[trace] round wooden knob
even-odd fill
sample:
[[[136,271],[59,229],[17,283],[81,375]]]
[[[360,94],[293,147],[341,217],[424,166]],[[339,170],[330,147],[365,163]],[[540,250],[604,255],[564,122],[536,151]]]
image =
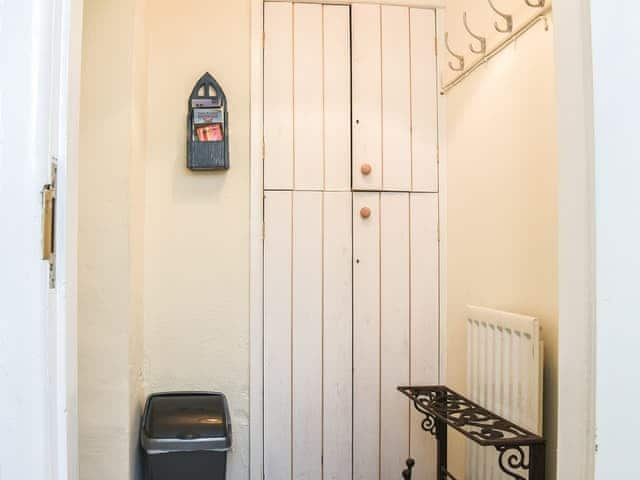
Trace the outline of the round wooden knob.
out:
[[[370,208],[365,206],[361,208],[360,213],[361,217],[365,219],[369,218],[371,216],[371,212],[372,213]]]
[[[364,164],[362,164],[360,169],[362,174],[366,176],[367,175],[369,175],[372,171],[372,167],[370,164],[366,163]]]

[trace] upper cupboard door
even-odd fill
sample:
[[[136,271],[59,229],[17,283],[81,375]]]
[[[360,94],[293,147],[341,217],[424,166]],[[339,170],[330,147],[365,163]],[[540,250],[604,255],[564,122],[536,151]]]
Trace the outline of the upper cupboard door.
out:
[[[436,51],[435,12],[430,10],[391,6],[367,5],[352,5],[353,73],[352,99],[353,103],[353,189],[358,190],[436,192],[438,185],[437,158],[438,152]]]
[[[265,190],[325,190],[348,191],[351,187],[351,149],[350,126],[351,110],[350,85],[351,84],[349,6],[279,3],[265,3],[264,91],[264,186]]]

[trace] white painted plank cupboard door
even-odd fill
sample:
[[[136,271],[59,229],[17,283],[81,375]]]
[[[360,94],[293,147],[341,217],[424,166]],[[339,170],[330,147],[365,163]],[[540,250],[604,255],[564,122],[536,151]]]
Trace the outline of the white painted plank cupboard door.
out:
[[[353,148],[353,190],[380,190],[382,186],[382,132],[381,63],[380,47],[381,43],[381,10],[379,5],[354,4],[352,8],[352,68]],[[369,167],[369,173],[363,172],[363,167]]]
[[[294,172],[294,184],[296,189],[305,190],[321,190],[324,186],[324,151],[323,90],[323,6],[316,4],[295,4],[294,9],[294,156],[295,161]],[[266,97],[270,92],[266,91]]]
[[[381,347],[380,358],[381,377],[380,384],[381,409],[380,413],[381,479],[397,479],[409,454],[409,425],[410,405],[397,390],[398,385],[408,385],[410,378],[410,253],[409,193],[388,193],[380,194],[380,306],[381,314],[380,343]]]
[[[380,197],[379,193],[362,192],[354,194],[353,202],[354,284],[354,342],[354,420],[354,479],[359,480],[376,480],[380,478],[380,349],[380,240],[379,207]]]
[[[435,24],[435,14],[433,10],[410,8],[411,66],[411,94],[412,142],[412,181],[411,190],[419,192],[438,192],[438,187],[438,139],[437,111],[438,93],[436,57],[435,50],[436,29]]]
[[[415,193],[410,195],[410,228],[411,272],[410,278],[411,300],[410,314],[411,320],[411,385],[430,385],[437,384],[439,378],[439,273],[438,216],[438,194],[419,194]],[[435,480],[435,440],[430,436],[425,434],[420,425],[423,418],[415,409],[411,409],[410,455],[416,460],[415,477],[424,480]]]
[[[272,191],[265,193],[264,293],[265,369],[265,474],[268,479],[280,478],[350,480],[352,467],[352,203],[350,192]]]
[[[264,190],[292,189],[294,184],[293,95],[293,6],[289,3],[265,3],[264,20],[265,43],[264,48]]]
[[[324,480],[351,480],[352,476],[352,230],[352,194],[348,192],[324,192],[324,270],[323,289],[324,293],[323,378],[323,422]]]
[[[323,66],[324,82],[324,119],[325,189],[329,191],[351,191],[351,58],[350,35],[350,15],[348,6],[324,5],[324,62]]]
[[[348,6],[267,2],[265,6],[264,89],[264,190],[314,190],[351,191],[351,74],[350,19]]]
[[[264,446],[264,473],[267,480],[285,480],[291,478],[292,425],[291,421],[292,415],[291,397],[292,393],[291,349],[292,301],[292,212],[293,192],[265,192],[264,216],[265,226],[264,255]]]
[[[382,6],[381,25],[382,90],[383,105],[382,112],[382,191],[409,191],[411,187],[411,82],[409,24],[409,8],[394,6]]]
[[[292,333],[293,371],[293,478],[303,480],[320,480],[322,476],[322,406],[323,402],[322,385],[323,283],[323,192],[300,191],[294,192],[293,213],[292,277],[293,313]]]
[[[355,192],[354,197],[354,470],[356,479],[378,479],[397,478],[407,457],[412,456],[416,459],[416,478],[434,479],[434,442],[419,428],[422,420],[396,390],[397,386],[405,384],[437,384],[439,367],[438,206],[437,194],[398,192]]]
[[[437,192],[437,156],[438,152],[436,50],[435,13],[431,10],[396,6],[352,5],[353,79],[352,97],[353,107],[353,190]]]

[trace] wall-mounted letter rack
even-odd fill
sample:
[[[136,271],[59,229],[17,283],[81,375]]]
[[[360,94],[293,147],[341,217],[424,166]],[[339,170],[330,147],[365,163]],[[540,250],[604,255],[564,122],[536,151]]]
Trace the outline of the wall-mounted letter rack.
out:
[[[187,126],[187,167],[192,170],[200,171],[229,169],[229,161],[228,114],[226,97],[221,87],[211,74],[205,73],[196,84],[189,99]]]

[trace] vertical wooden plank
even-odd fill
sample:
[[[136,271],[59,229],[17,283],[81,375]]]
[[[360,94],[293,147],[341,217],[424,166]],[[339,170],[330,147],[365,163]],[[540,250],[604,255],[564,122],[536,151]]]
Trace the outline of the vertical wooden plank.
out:
[[[294,4],[294,160],[295,188],[319,190],[324,187],[323,118],[323,23],[322,6],[317,4]]]
[[[291,301],[292,192],[265,192],[264,220],[265,224],[264,255],[264,441],[264,470],[266,479],[291,479],[291,450],[292,446],[291,427]]]
[[[354,193],[353,227],[354,257],[354,339],[353,343],[354,355],[354,480],[380,480],[379,462],[380,456],[380,277],[379,238],[380,233],[379,216],[379,194],[368,192]],[[361,217],[361,208],[370,208],[371,214],[368,218]]]
[[[381,439],[381,464],[380,471],[381,479],[390,479],[397,478],[409,454],[409,425],[410,405],[397,393],[396,386],[408,384],[410,379],[410,270],[409,225],[409,195],[405,193],[390,193],[386,192],[381,194],[380,211],[380,266],[381,272],[380,301],[381,343],[380,362],[381,412],[380,417]]]
[[[324,116],[325,190],[347,191],[351,189],[351,63],[350,40],[349,6],[324,5]]]
[[[438,234],[438,197],[434,194],[410,194],[410,250],[411,332],[411,385],[432,385],[438,383],[439,361],[439,257]],[[435,441],[424,434],[420,426],[421,416],[412,408],[410,444],[411,448],[411,456],[416,459],[416,478],[435,480]]]
[[[409,38],[409,8],[394,6],[381,6],[382,94],[383,101],[382,116],[382,156],[383,162],[382,183],[384,191],[409,191],[411,184],[411,93]]]
[[[438,140],[437,107],[438,97],[436,53],[434,48],[436,36],[435,25],[435,11],[426,9],[410,9],[411,62],[411,91],[412,105],[411,109],[412,125],[412,191],[431,192],[438,192],[438,165],[437,160]]]
[[[352,9],[352,73],[353,142],[353,190],[380,190],[382,186],[382,116],[381,53],[380,5],[353,4]],[[366,164],[371,165],[371,172],[366,176],[361,171],[361,167]]]
[[[264,21],[265,35],[264,60],[264,91],[269,93],[264,96],[264,186],[265,190],[276,189],[291,189],[293,185],[294,167],[293,144],[293,70],[292,5],[287,3],[265,3]]]
[[[352,270],[352,194],[348,192],[325,192],[324,198],[324,313],[323,396],[324,400],[323,417],[323,432],[324,458],[323,479],[328,480],[352,480]]]
[[[293,347],[292,351],[293,385],[293,478],[304,480],[320,480],[322,468],[322,292],[323,251],[322,244],[323,203],[322,192],[294,192],[293,210],[292,285],[293,298],[292,327]]]

